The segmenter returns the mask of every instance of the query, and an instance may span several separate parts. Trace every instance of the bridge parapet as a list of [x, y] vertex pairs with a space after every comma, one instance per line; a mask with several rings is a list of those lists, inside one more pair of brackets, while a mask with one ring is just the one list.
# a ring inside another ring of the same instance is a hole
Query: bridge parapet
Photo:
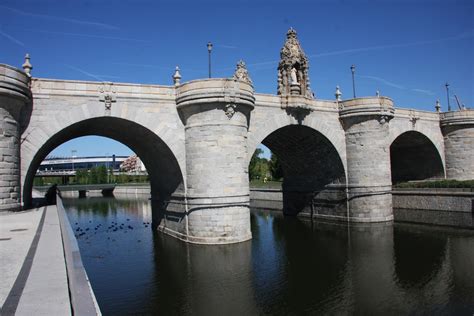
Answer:
[[0, 211], [11, 210], [9, 211], [17, 211], [20, 207], [20, 127], [21, 129], [20, 115], [22, 111], [31, 102], [31, 93], [29, 87], [30, 79], [28, 75], [24, 72], [8, 65], [0, 64]]
[[474, 110], [470, 109], [468, 110], [446, 112], [440, 114], [440, 124], [444, 138], [446, 162], [446, 174], [448, 179], [469, 180], [474, 179]]
[[[192, 105], [215, 104], [221, 105], [228, 116], [228, 109], [227, 105], [232, 104], [236, 106], [245, 106], [252, 110], [254, 106], [255, 100], [253, 88], [249, 83], [242, 81], [231, 79], [208, 79], [206, 80], [196, 80], [185, 83], [177, 88], [176, 99], [177, 109], [187, 113], [187, 108]], [[235, 106], [233, 110], [238, 110]]]
[[416, 118], [416, 120], [433, 121], [439, 122], [440, 118], [440, 113], [437, 112], [421, 110], [408, 108], [397, 108], [399, 107], [395, 108], [395, 118], [407, 118], [409, 119]]
[[448, 112], [440, 113], [440, 123], [442, 127], [466, 125], [467, 126], [474, 125], [474, 109], [467, 109], [469, 110], [456, 111], [452, 111]]
[[36, 99], [52, 96], [69, 97], [99, 97], [101, 93], [114, 93], [122, 99], [152, 99], [175, 99], [174, 91], [174, 87], [169, 86], [145, 84], [122, 83], [118, 82], [71, 80], [62, 80], [42, 78], [33, 78], [31, 82], [31, 89]]
[[26, 73], [21, 70], [5, 64], [0, 64], [0, 104], [1, 108], [7, 110], [14, 119], [18, 121], [20, 112], [23, 106], [31, 100], [31, 94], [29, 85], [30, 83], [30, 79]]
[[362, 98], [359, 98], [343, 101], [339, 103], [340, 107], [340, 117], [344, 119], [352, 117], [373, 116], [378, 116], [382, 120], [387, 121], [394, 117], [395, 108], [391, 99], [387, 97], [366, 97]]

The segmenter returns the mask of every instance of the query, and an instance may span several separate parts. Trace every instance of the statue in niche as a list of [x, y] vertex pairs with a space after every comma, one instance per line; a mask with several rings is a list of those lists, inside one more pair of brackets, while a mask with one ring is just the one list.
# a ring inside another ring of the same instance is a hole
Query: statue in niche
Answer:
[[307, 58], [301, 47], [301, 46], [297, 38], [296, 31], [292, 28], [290, 28], [287, 33], [287, 38], [280, 52], [280, 61], [278, 67], [278, 85], [277, 90], [279, 95], [287, 95], [291, 94], [291, 85], [299, 85], [300, 87], [297, 94], [308, 98], [313, 98], [314, 94], [311, 92], [308, 71], [309, 67]]
[[294, 66], [291, 70], [291, 84], [299, 84], [297, 78], [297, 72], [295, 67]]

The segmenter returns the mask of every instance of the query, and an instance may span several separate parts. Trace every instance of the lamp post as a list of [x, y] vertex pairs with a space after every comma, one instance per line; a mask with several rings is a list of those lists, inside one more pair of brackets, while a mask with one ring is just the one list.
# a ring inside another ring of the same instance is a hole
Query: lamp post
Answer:
[[109, 183], [109, 154], [108, 152], [104, 155], [106, 155], [106, 162], [107, 178], [107, 183]]
[[77, 152], [77, 150], [73, 149], [72, 151], [71, 149], [72, 161], [72, 170], [74, 174], [74, 161], [75, 155]]
[[448, 111], [451, 111], [450, 101], [449, 94], [449, 85], [446, 81], [445, 88], [446, 86], [447, 97]]
[[209, 42], [207, 43], [208, 55], [208, 64], [209, 74], [209, 78], [211, 78], [211, 53], [213, 45], [211, 42]]
[[[72, 160], [72, 176], [75, 176], [74, 165], [74, 159], [75, 155], [77, 152], [77, 150], [73, 149], [71, 150]], [[69, 184], [69, 177], [67, 177], [67, 181]], [[77, 178], [75, 178], [75, 182], [77, 182]]]
[[356, 98], [355, 85], [355, 81], [354, 77], [355, 75], [355, 65], [351, 65], [350, 70], [351, 68], [352, 77], [353, 93], [353, 98]]

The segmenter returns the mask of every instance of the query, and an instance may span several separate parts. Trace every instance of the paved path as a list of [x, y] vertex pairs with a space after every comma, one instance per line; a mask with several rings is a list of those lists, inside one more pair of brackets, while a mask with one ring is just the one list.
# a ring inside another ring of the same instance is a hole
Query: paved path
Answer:
[[66, 267], [58, 214], [56, 206], [48, 206], [18, 213], [0, 213], [0, 274], [1, 278], [0, 287], [0, 306], [2, 306], [1, 315], [70, 315], [71, 311]]

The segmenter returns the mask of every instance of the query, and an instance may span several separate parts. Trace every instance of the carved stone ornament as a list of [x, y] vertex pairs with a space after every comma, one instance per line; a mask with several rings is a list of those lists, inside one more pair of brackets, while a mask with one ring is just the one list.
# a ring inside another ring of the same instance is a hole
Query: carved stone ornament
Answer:
[[236, 80], [243, 81], [248, 83], [252, 85], [253, 84], [251, 79], [250, 78], [246, 65], [244, 61], [240, 60], [237, 64], [235, 72], [233, 78]]
[[102, 86], [99, 89], [100, 96], [99, 97], [100, 102], [104, 102], [105, 108], [106, 110], [110, 110], [112, 105], [112, 103], [116, 102], [116, 93], [112, 83], [108, 82], [104, 82]]
[[387, 115], [381, 115], [379, 118], [379, 122], [382, 126], [383, 125], [389, 121], [390, 119], [391, 118]]
[[237, 106], [236, 104], [230, 103], [225, 106], [225, 113], [229, 120], [232, 118], [236, 111], [235, 110]]
[[[280, 61], [278, 67], [278, 95], [288, 95], [292, 93], [291, 86], [296, 84], [300, 86], [298, 94], [310, 98], [314, 98], [310, 88], [310, 82], [308, 74], [309, 67], [307, 58], [301, 47], [297, 37], [296, 31], [292, 28], [290, 28], [287, 33], [287, 38], [283, 47], [280, 53]], [[292, 94], [295, 94], [295, 88]]]
[[410, 119], [409, 119], [412, 124], [412, 127], [415, 128], [417, 121], [421, 118], [417, 116], [416, 116], [414, 111], [412, 109], [410, 112]]

